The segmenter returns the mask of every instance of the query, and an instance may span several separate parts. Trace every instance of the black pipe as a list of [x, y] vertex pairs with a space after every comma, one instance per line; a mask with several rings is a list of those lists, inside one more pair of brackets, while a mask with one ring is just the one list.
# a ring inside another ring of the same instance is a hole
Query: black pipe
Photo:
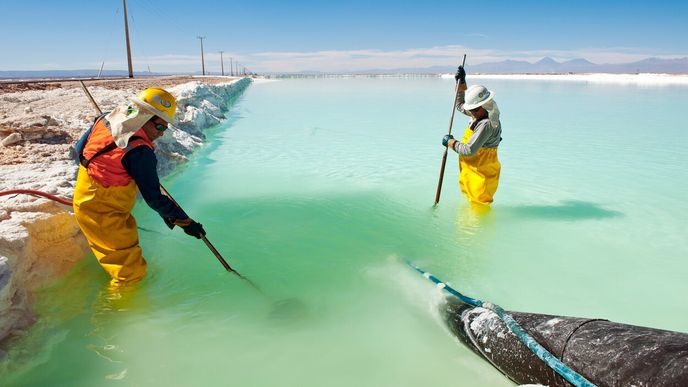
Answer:
[[[563, 362], [589, 380], [599, 386], [688, 386], [688, 334], [611, 322], [607, 320], [568, 317], [516, 312], [509, 312], [519, 325], [544, 347]], [[551, 386], [571, 386], [567, 382], [533, 354], [507, 327], [494, 312], [484, 308], [471, 306], [449, 296], [443, 310], [446, 323], [452, 332], [471, 349], [489, 362], [501, 372], [518, 384], [539, 384]]]

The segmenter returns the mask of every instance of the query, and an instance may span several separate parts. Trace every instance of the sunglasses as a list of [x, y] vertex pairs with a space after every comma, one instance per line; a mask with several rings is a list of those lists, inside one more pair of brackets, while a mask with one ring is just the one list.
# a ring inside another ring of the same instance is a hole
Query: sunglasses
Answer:
[[166, 124], [154, 123], [156, 130], [163, 132], [167, 130], [168, 129], [168, 125]]

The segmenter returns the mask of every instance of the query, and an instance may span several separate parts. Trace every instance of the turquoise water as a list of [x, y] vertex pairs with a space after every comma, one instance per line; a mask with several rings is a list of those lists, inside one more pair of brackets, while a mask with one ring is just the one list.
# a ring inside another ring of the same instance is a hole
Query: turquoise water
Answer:
[[[233, 267], [260, 286], [267, 298], [224, 270], [204, 244], [176, 230], [172, 232], [142, 203], [135, 211], [141, 228], [141, 240], [149, 265], [149, 276], [137, 289], [123, 293], [107, 292], [105, 275], [90, 256], [63, 280], [38, 294], [41, 319], [16, 345], [5, 362], [2, 379], [10, 385], [65, 385], [410, 386], [508, 386], [512, 383], [454, 339], [437, 316], [438, 291], [402, 263], [408, 258], [468, 295], [497, 303], [509, 310], [603, 318], [626, 323], [688, 332], [688, 304], [682, 301], [688, 290], [688, 201], [688, 135], [681, 114], [688, 87], [648, 87], [545, 81], [485, 80], [501, 109], [504, 132], [499, 154], [504, 170], [492, 212], [478, 216], [465, 202], [458, 189], [456, 157], [449, 158], [441, 202], [432, 208], [442, 153], [441, 138], [447, 129], [453, 96], [452, 80], [429, 78], [287, 80], [254, 84], [235, 102], [231, 120], [210, 131], [207, 145], [183, 168], [163, 182], [190, 215], [203, 223], [210, 239]], [[298, 299], [306, 309], [296, 316], [272, 314], [272, 300]], [[460, 134], [468, 121], [458, 115], [453, 133]]]

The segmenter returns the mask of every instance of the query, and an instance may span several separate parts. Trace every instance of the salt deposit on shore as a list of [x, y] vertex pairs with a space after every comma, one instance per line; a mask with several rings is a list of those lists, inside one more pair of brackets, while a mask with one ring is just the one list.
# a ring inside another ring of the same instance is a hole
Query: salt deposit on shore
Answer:
[[[0, 94], [0, 191], [16, 189], [33, 189], [67, 198], [72, 196], [77, 166], [68, 156], [68, 146], [91, 124], [96, 112], [80, 88], [55, 88], [57, 89], [20, 91]], [[7, 338], [19, 334], [34, 321], [31, 304], [31, 291], [64, 273], [89, 252], [88, 247], [71, 213], [71, 208], [46, 200], [24, 195], [0, 197], [0, 343]], [[189, 156], [205, 139], [203, 130], [219, 123], [224, 119], [232, 101], [250, 84], [251, 79], [243, 78], [214, 84], [196, 81], [167, 88], [179, 100], [175, 123], [157, 143], [158, 168], [161, 175], [169, 173]], [[110, 88], [99, 86], [89, 89], [104, 112], [128, 101], [141, 88], [139, 84], [129, 88]]]
[[[634, 84], [651, 86], [672, 85], [688, 85], [688, 74], [654, 74], [650, 73], [630, 74], [618, 74], [593, 73], [589, 74], [469, 74], [470, 79], [495, 79], [518, 80], [536, 80], [540, 81], [545, 80], [599, 83]], [[441, 78], [453, 78], [455, 74], [442, 74]]]

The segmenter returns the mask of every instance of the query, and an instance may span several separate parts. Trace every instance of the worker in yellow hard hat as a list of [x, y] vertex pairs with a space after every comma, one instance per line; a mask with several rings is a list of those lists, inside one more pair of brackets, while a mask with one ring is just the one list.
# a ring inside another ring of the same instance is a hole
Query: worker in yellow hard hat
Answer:
[[145, 275], [146, 265], [139, 243], [136, 221], [131, 213], [135, 203], [137, 188], [149, 206], [158, 212], [169, 227], [179, 226], [189, 235], [199, 238], [206, 234], [202, 225], [194, 221], [168, 197], [162, 194], [156, 167], [155, 140], [162, 136], [174, 119], [176, 108], [176, 100], [169, 92], [158, 88], [148, 88], [131, 100], [131, 104], [118, 107], [111, 112], [100, 116], [76, 145], [80, 163], [74, 194], [73, 205], [77, 221], [99, 263], [111, 277], [113, 285], [126, 284], [140, 279]]
[[458, 95], [456, 108], [461, 112], [471, 118], [470, 122], [460, 142], [450, 135], [445, 135], [441, 143], [459, 154], [459, 165], [460, 169], [459, 182], [461, 190], [472, 204], [489, 204], [493, 202], [493, 198], [498, 186], [501, 167], [498, 157], [497, 150], [501, 140], [501, 128], [499, 108], [493, 98], [495, 93], [482, 86], [476, 84], [467, 89], [465, 69], [460, 65], [455, 76], [457, 81]]

